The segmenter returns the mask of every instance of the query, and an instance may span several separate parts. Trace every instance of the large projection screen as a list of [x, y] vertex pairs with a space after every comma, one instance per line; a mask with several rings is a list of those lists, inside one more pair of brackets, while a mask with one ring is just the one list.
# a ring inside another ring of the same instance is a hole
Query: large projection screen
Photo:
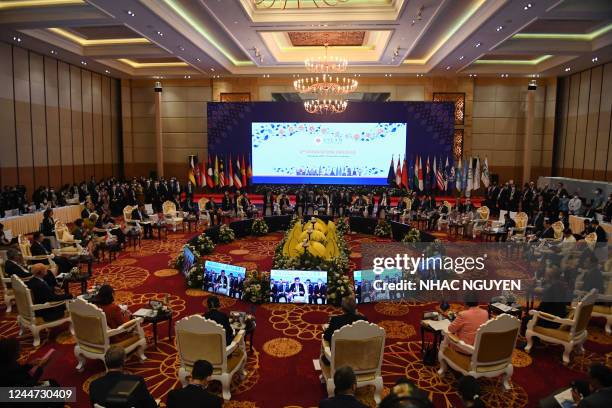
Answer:
[[252, 122], [252, 179], [253, 183], [278, 184], [341, 184], [386, 185], [389, 166], [392, 156], [396, 158], [406, 151], [406, 123], [352, 123], [335, 122], [331, 123], [287, 122]]

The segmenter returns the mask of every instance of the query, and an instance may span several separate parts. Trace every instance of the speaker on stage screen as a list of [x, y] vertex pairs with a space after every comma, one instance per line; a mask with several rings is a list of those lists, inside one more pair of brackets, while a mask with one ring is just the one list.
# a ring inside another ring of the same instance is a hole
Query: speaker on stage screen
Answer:
[[398, 269], [386, 269], [380, 274], [375, 274], [373, 270], [357, 270], [353, 272], [354, 286], [357, 303], [367, 303], [371, 302], [396, 299], [399, 292], [389, 291], [387, 285], [390, 283], [399, 283], [402, 278], [402, 272]]
[[327, 297], [327, 271], [307, 271], [285, 270], [271, 270], [270, 274], [271, 296], [270, 301], [274, 303], [298, 303], [325, 304]]
[[246, 268], [238, 266], [210, 261], [205, 261], [203, 290], [209, 291], [218, 294], [238, 298], [242, 298], [243, 287], [245, 278]]

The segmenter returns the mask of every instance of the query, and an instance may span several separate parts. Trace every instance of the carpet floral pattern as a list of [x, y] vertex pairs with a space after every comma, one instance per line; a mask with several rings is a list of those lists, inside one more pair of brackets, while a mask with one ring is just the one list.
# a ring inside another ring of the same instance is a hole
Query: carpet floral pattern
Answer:
[[[312, 361], [319, 357], [322, 326], [331, 315], [340, 313], [339, 308], [328, 305], [303, 305], [269, 304], [256, 306], [229, 297], [220, 297], [222, 310], [226, 312], [238, 310], [254, 314], [257, 322], [253, 350], [248, 353], [245, 377], [241, 382], [237, 376], [232, 383], [232, 400], [225, 404], [225, 408], [315, 408], [325, 395], [325, 388], [319, 380]], [[183, 275], [167, 266], [194, 233], [170, 233], [168, 239], [143, 240], [140, 247], [123, 252], [111, 263], [95, 264], [89, 286], [110, 283], [115, 289], [116, 302], [127, 305], [132, 312], [148, 305], [150, 301], [168, 299], [173, 312], [173, 322], [190, 315], [204, 313], [209, 292], [187, 288]], [[387, 332], [382, 371], [386, 394], [398, 378], [407, 377], [431, 395], [436, 407], [452, 408], [461, 405], [455, 386], [459, 376], [451, 370], [443, 377], [437, 376], [438, 365], [429, 366], [422, 363], [419, 323], [423, 313], [439, 309], [439, 299], [424, 299], [420, 302], [401, 300], [358, 305], [360, 310], [371, 321], [383, 326]], [[612, 337], [603, 332], [603, 320], [593, 319], [584, 353], [573, 353], [571, 362], [567, 367], [561, 363], [562, 347], [537, 343], [530, 355], [518, 349], [513, 354], [514, 373], [511, 390], [504, 390], [498, 379], [480, 379], [486, 407], [501, 408], [536, 407], [539, 400], [577, 378], [584, 378], [589, 365], [596, 361], [612, 365]], [[69, 405], [73, 408], [89, 407], [89, 384], [104, 373], [102, 361], [88, 360], [82, 373], [77, 372], [73, 349], [75, 341], [67, 325], [41, 333], [41, 346], [32, 347], [32, 335], [26, 332], [20, 337], [22, 362], [42, 356], [52, 347], [58, 351], [46, 370], [45, 376], [56, 378], [60, 384], [77, 388], [77, 402]], [[126, 370], [144, 377], [152, 394], [164, 403], [169, 390], [180, 386], [177, 374], [180, 363], [173, 329], [169, 340], [167, 322], [159, 322], [157, 348], [153, 342], [152, 325], [144, 324], [148, 344], [146, 361], [142, 362], [135, 357], [128, 359]], [[243, 266], [249, 270], [267, 271], [271, 268], [274, 249], [282, 237], [282, 233], [272, 233], [261, 237], [250, 237], [219, 245], [205, 259]], [[352, 269], [361, 269], [361, 245], [388, 242], [386, 238], [357, 234], [347, 234], [346, 239], [353, 252], [349, 264]], [[8, 314], [0, 308], [0, 337], [17, 336], [19, 332], [15, 311]], [[357, 397], [370, 407], [374, 406], [372, 386], [357, 389]], [[498, 274], [508, 278], [520, 277], [524, 272], [511, 263]], [[220, 393], [220, 383], [211, 383], [210, 389]], [[451, 310], [460, 311], [462, 304], [451, 303]], [[70, 287], [75, 295], [79, 294], [78, 284]]]

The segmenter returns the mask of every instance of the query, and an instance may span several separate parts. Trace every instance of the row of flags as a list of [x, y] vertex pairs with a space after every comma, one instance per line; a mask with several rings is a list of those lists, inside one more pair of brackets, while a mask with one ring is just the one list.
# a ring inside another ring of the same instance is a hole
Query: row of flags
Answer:
[[212, 188], [234, 187], [240, 189], [248, 185], [252, 176], [251, 164], [246, 161], [244, 155], [235, 155], [233, 158], [231, 154], [224, 156], [214, 155], [214, 159], [209, 154], [204, 162], [200, 163], [197, 156], [193, 155], [189, 155], [189, 164], [188, 179], [196, 186]]
[[403, 161], [399, 155], [396, 165], [392, 156], [387, 180], [390, 185], [400, 188], [418, 191], [431, 191], [435, 190], [451, 192], [454, 190], [466, 192], [479, 189], [482, 183], [486, 189], [490, 185], [490, 179], [488, 161], [486, 157], [481, 165], [480, 157], [459, 159], [455, 162], [449, 160], [448, 155], [443, 161], [443, 157], [429, 156], [425, 157], [417, 155], [407, 160], [405, 156]]

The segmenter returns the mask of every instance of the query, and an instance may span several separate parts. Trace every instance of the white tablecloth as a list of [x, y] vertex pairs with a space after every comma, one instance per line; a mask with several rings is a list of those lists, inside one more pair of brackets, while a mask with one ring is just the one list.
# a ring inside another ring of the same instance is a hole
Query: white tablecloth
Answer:
[[[15, 237], [21, 234], [29, 234], [38, 231], [43, 218], [43, 212], [40, 211], [35, 213], [3, 218], [0, 221], [4, 226], [4, 230], [11, 230], [13, 236]], [[80, 216], [83, 206], [79, 204], [80, 205], [72, 205], [61, 207], [53, 208], [53, 217], [56, 221], [60, 221], [67, 224], [72, 223]]]

